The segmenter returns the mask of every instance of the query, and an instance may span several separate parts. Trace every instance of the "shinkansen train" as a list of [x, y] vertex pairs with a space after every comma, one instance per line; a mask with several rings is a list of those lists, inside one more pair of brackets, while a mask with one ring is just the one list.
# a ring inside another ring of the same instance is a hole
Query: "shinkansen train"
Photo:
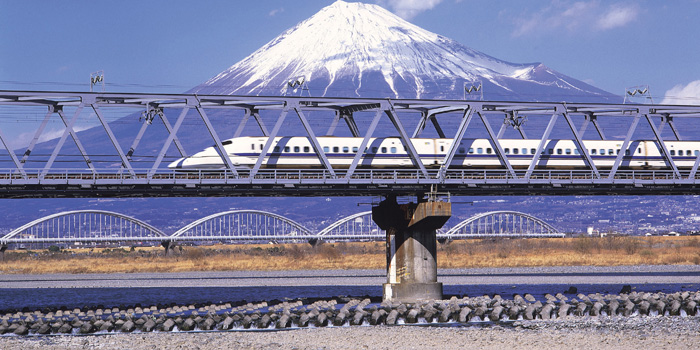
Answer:
[[[276, 137], [263, 163], [264, 168], [319, 168], [323, 166], [307, 137]], [[358, 166], [368, 168], [391, 168], [414, 167], [400, 139], [395, 137], [371, 138]], [[457, 148], [450, 167], [456, 168], [500, 168], [501, 164], [489, 139], [463, 139]], [[587, 168], [573, 140], [547, 140], [537, 168], [568, 169]], [[631, 141], [619, 167], [630, 169], [657, 169], [666, 168], [666, 164], [655, 142], [647, 140]], [[318, 141], [333, 168], [346, 168], [350, 166], [364, 138], [346, 137], [317, 137]], [[222, 141], [225, 151], [235, 166], [253, 168], [268, 137], [238, 137]], [[410, 140], [425, 167], [439, 167], [453, 142], [453, 139], [433, 138], [415, 138]], [[498, 140], [513, 168], [528, 168], [541, 140], [534, 139], [505, 139]], [[584, 145], [597, 168], [612, 168], [623, 142], [619, 140], [583, 140]], [[178, 159], [168, 165], [170, 169], [192, 170], [199, 169], [224, 169], [224, 164], [215, 147], [210, 147], [191, 156]], [[700, 152], [700, 141], [666, 141], [670, 155], [678, 168], [691, 168]]]

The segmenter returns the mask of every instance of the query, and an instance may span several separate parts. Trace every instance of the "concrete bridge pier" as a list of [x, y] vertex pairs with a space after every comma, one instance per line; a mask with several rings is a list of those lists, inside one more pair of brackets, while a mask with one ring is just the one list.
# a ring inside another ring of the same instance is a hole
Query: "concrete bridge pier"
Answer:
[[4, 261], [4, 254], [8, 247], [8, 246], [4, 244], [0, 244], [0, 262]]
[[176, 246], [176, 242], [170, 241], [165, 241], [161, 242], [161, 244], [164, 248], [165, 249], [164, 256], [168, 256], [171, 254], [171, 250]]
[[451, 204], [446, 202], [430, 201], [421, 201], [417, 203], [398, 204], [395, 196], [389, 196], [372, 209], [372, 217], [379, 227], [386, 231], [387, 273], [387, 282], [383, 286], [383, 296], [384, 300], [407, 302], [442, 298], [442, 283], [437, 283], [437, 266], [436, 253], [437, 247], [436, 230], [444, 225], [451, 215]]

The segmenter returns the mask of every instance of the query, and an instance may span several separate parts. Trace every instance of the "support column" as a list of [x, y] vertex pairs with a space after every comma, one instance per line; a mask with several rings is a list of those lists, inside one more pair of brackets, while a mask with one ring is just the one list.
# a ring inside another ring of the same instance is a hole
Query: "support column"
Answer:
[[1, 245], [0, 246], [0, 262], [4, 261], [4, 256], [5, 250], [6, 250], [8, 246], [3, 244]]
[[414, 302], [419, 300], [442, 299], [442, 283], [437, 283], [436, 236], [436, 230], [444, 225], [451, 215], [451, 204], [444, 202], [424, 202], [399, 205], [395, 196], [389, 196], [372, 210], [372, 217], [379, 227], [386, 231], [387, 273], [387, 283], [383, 284], [384, 300], [389, 300], [405, 302]]
[[164, 248], [165, 249], [164, 256], [168, 256], [171, 255], [171, 250], [176, 246], [176, 242], [168, 241], [165, 241], [161, 242], [161, 244]]

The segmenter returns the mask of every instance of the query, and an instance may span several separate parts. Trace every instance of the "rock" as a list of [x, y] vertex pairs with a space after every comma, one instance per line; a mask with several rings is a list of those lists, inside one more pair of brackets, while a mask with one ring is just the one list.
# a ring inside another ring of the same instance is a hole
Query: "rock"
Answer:
[[104, 332], [110, 332], [114, 330], [114, 328], [115, 328], [113, 323], [109, 321], [104, 321], [106, 322], [102, 323], [98, 329], [99, 331]]
[[161, 324], [160, 329], [161, 330], [167, 332], [169, 332], [173, 330], [175, 326], [175, 322], [172, 319], [168, 318]]
[[557, 317], [560, 318], [564, 318], [568, 316], [568, 313], [571, 306], [565, 302], [561, 302], [559, 305], [559, 308], [557, 312]]
[[624, 285], [619, 293], [620, 294], [630, 294], [632, 291], [632, 287], [629, 285]]
[[13, 333], [17, 335], [21, 335], [23, 336], [28, 334], [29, 332], [29, 328], [24, 325], [19, 325], [14, 331]]
[[366, 312], [365, 312], [361, 310], [360, 311], [356, 311], [351, 322], [352, 325], [362, 325], [364, 321], [365, 315], [366, 317]]
[[458, 321], [461, 323], [465, 323], [469, 321], [469, 315], [470, 315], [472, 311], [468, 306], [464, 306], [460, 311]]
[[221, 323], [219, 326], [219, 329], [222, 330], [230, 330], [233, 326], [234, 322], [235, 322], [233, 317], [227, 316]]
[[319, 313], [317, 317], [316, 316], [315, 326], [318, 327], [325, 327], [328, 325], [328, 321], [327, 316], [325, 313]]
[[95, 329], [94, 325], [89, 322], [84, 322], [79, 329], [79, 333], [82, 334], [89, 334], [95, 332], [96, 328]]
[[134, 331], [136, 328], [136, 326], [134, 322], [130, 320], [128, 321], [127, 321], [120, 327], [120, 331], [123, 332], [129, 333]]
[[57, 331], [58, 333], [67, 334], [72, 333], [72, 330], [73, 328], [70, 323], [63, 323]]
[[38, 334], [45, 335], [50, 334], [52, 330], [51, 326], [48, 324], [43, 324], [38, 328], [37, 332]]
[[182, 323], [179, 327], [180, 330], [185, 331], [189, 331], [194, 330], [196, 326], [196, 322], [191, 318], [186, 318], [188, 319], [184, 319]]
[[152, 319], [150, 319], [146, 321], [141, 328], [141, 331], [146, 332], [152, 332], [155, 328], [156, 326], [156, 322]]
[[448, 307], [447, 306], [440, 314], [438, 320], [443, 323], [447, 322], [451, 319], [452, 313], [452, 309]]
[[541, 309], [539, 313], [540, 317], [544, 320], [548, 320], [551, 319], [551, 316], [554, 309], [554, 305], [548, 302]]
[[494, 322], [499, 321], [501, 317], [501, 315], [504, 309], [501, 305], [494, 307], [489, 315], [489, 319]]
[[395, 325], [398, 318], [399, 312], [396, 310], [392, 310], [388, 315], [386, 318], [386, 322], [384, 322], [388, 325]]
[[283, 314], [279, 319], [276, 324], [276, 328], [281, 329], [287, 328], [290, 326], [291, 320], [290, 316], [286, 314]]
[[599, 316], [601, 315], [601, 311], [604, 306], [604, 304], [599, 301], [596, 301], [591, 307], [589, 312], [591, 316]]
[[570, 294], [574, 295], [578, 293], [578, 291], [576, 287], [572, 286], [570, 286], [568, 290], [563, 293], [566, 294]]

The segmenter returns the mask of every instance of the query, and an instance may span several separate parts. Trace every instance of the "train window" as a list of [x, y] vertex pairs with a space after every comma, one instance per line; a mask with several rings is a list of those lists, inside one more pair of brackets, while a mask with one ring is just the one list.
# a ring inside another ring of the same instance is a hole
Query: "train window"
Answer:
[[310, 150], [309, 146], [304, 146], [303, 148], [303, 152], [308, 153], [306, 152], [310, 152]]
[[630, 154], [630, 150], [626, 150], [625, 153], [626, 156], [629, 156]]
[[601, 155], [605, 155], [605, 149], [600, 149], [599, 154]]
[[467, 153], [472, 154], [474, 153], [474, 149], [473, 148], [469, 148], [469, 152]]
[[615, 153], [613, 149], [608, 149], [608, 155], [614, 155]]
[[596, 149], [591, 149], [590, 151], [591, 155], [596, 155], [597, 153]]
[[686, 150], [686, 156], [688, 156], [692, 155], [691, 150]]
[[463, 147], [459, 147], [458, 151], [460, 154], [464, 154], [465, 152], [465, 148]]
[[616, 154], [619, 154], [620, 152], [620, 151], [618, 148], [616, 151]]
[[222, 142], [222, 145], [229, 145], [233, 143], [233, 141], [231, 140], [226, 140]]
[[490, 148], [486, 148], [486, 152], [487, 154], [491, 154], [492, 153], [492, 149]]
[[275, 146], [273, 150], [273, 152], [278, 152], [280, 151], [280, 147], [279, 146]]
[[513, 148], [513, 154], [517, 155], [518, 153], [519, 155], [519, 150], [517, 148]]
[[395, 147], [391, 147], [390, 149], [391, 153], [397, 153], [397, 148]]
[[559, 155], [561, 155], [563, 153], [562, 149], [556, 149], [556, 153]]
[[381, 153], [387, 153], [387, 148], [385, 147], [381, 147]]
[[675, 156], [676, 154], [675, 150], [670, 150], [670, 154], [671, 156]]
[[527, 148], [523, 148], [521, 149], [522, 153], [521, 151], [522, 154], [527, 154]]
[[570, 151], [572, 150], [568, 148], [566, 149], [565, 150], [565, 154], [569, 155], [573, 152]]
[[509, 148], [505, 148], [504, 151], [505, 154], [510, 154], [510, 149]]
[[339, 151], [339, 147], [338, 146], [334, 146], [333, 148], [333, 152], [336, 153], [340, 152]]
[[331, 150], [330, 149], [328, 146], [324, 146], [323, 149], [324, 152], [327, 153]]
[[477, 154], [483, 154], [483, 148], [477, 148]]
[[343, 152], [346, 153], [350, 152], [349, 151], [349, 147], [345, 146], [343, 148]]
[[443, 152], [444, 152], [444, 145], [441, 145], [440, 147], [440, 151]]
[[295, 146], [294, 148], [294, 152], [297, 153], [301, 152], [300, 151], [300, 147], [299, 146]]
[[251, 150], [254, 150], [255, 149], [254, 144], [251, 144]]
[[357, 153], [359, 149], [358, 147], [353, 147], [352, 150], [353, 153]]
[[263, 150], [263, 144], [260, 144], [260, 150]]
[[637, 151], [637, 153], [642, 153], [642, 149], [640, 148], [638, 148]]
[[531, 148], [530, 151], [530, 153], [534, 155], [534, 153], [535, 155], [537, 150], [535, 148]]
[[697, 157], [699, 153], [700, 155], [700, 151], [696, 150], [694, 152], [695, 157], [696, 155]]
[[378, 148], [376, 147], [372, 147], [372, 149], [371, 153], [372, 153], [376, 154], [378, 150]]
[[580, 153], [578, 149], [575, 149], [573, 150], [575, 155], [580, 155]]
[[285, 146], [284, 148], [284, 152], [290, 152], [290, 147], [289, 146]]
[[548, 154], [552, 155], [553, 153], [554, 155], [554, 149], [550, 149], [552, 148], [548, 149]]

